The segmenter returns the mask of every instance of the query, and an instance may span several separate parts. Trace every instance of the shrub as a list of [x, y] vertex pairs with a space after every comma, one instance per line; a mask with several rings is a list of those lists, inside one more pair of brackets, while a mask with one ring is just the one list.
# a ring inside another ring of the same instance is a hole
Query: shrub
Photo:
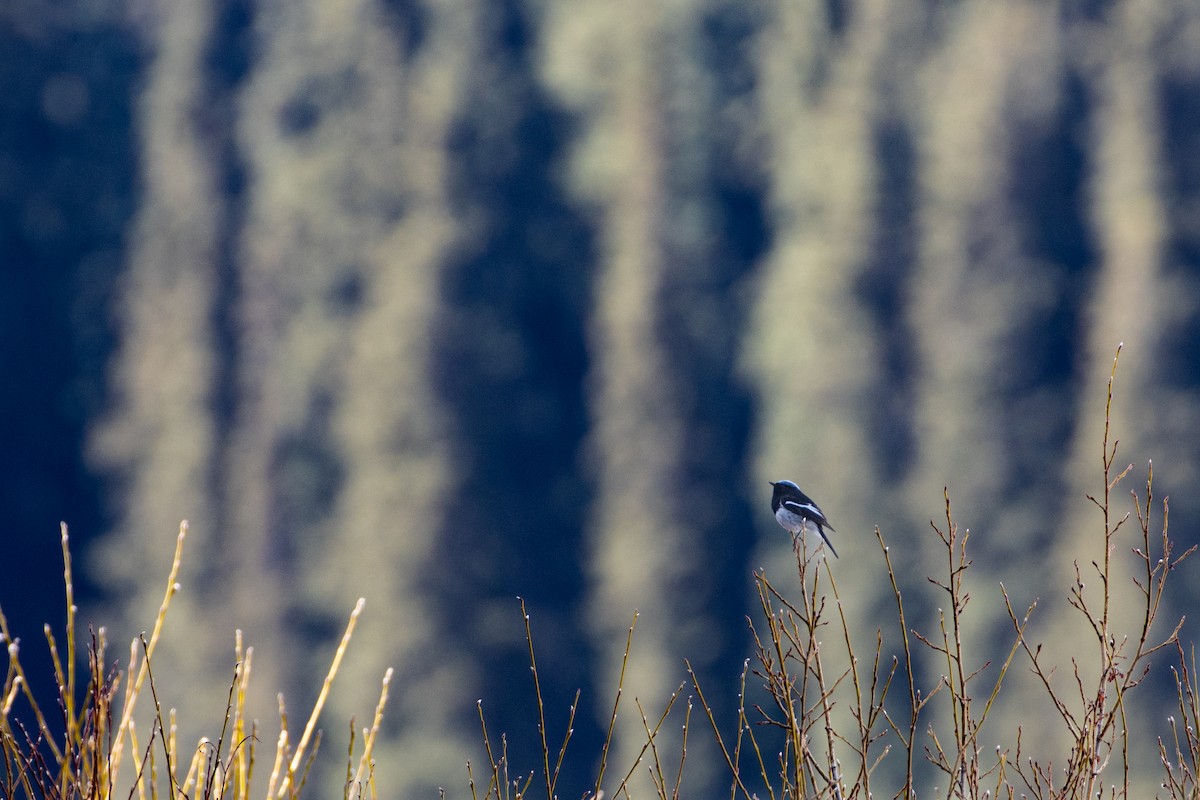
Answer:
[[[188, 523], [181, 526], [164, 596], [150, 635], [133, 640], [126, 669], [107, 668], [107, 642], [104, 628], [91, 632], [87, 644], [86, 688], [79, 692], [76, 620], [68, 530], [61, 526], [67, 611], [64, 653], [48, 624], [45, 628], [55, 672], [64, 733], [56, 736], [37, 702], [19, 658], [19, 642], [11, 636], [5, 616], [0, 612], [0, 641], [7, 645], [8, 665], [0, 709], [0, 744], [5, 762], [0, 777], [0, 798], [29, 798], [97, 800], [120, 797], [173, 797], [250, 799], [259, 743], [257, 723], [246, 719], [243, 713], [252, 670], [253, 648], [243, 646], [241, 631], [235, 632], [235, 668], [217, 741], [203, 738], [193, 750], [177, 742], [175, 710], [164, 712], [152, 673], [153, 658], [177, 585]], [[361, 598], [354, 608], [319, 695], [298, 740], [294, 741], [282, 695], [279, 699], [280, 724], [264, 798], [294, 798], [300, 795], [321, 739], [316, 723], [365, 602]], [[376, 797], [372, 757], [392, 674], [388, 669], [372, 726], [363, 731], [361, 751], [355, 759], [352, 727], [345, 798]], [[138, 723], [139, 701], [151, 703], [148, 724]], [[29, 714], [17, 715], [13, 709], [20, 698], [27, 704]], [[21, 719], [32, 719], [32, 731]]]

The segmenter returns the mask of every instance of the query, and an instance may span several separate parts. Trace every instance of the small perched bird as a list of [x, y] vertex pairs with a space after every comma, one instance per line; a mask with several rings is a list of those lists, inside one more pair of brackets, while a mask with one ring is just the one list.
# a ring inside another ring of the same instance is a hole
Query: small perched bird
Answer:
[[825, 526], [834, 531], [823, 511], [790, 479], [777, 482], [771, 482], [773, 489], [771, 504], [777, 522], [784, 528], [793, 533], [800, 533], [811, 523], [815, 525], [819, 534], [836, 558], [837, 553], [824, 530]]

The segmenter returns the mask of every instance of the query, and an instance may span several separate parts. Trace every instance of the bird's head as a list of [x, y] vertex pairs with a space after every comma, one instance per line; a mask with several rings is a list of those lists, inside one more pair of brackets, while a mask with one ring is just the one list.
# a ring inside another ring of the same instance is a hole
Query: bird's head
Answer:
[[793, 498], [801, 494], [798, 485], [792, 481], [787, 480], [769, 482], [773, 488], [772, 503], [773, 508], [777, 508], [782, 500], [786, 498]]

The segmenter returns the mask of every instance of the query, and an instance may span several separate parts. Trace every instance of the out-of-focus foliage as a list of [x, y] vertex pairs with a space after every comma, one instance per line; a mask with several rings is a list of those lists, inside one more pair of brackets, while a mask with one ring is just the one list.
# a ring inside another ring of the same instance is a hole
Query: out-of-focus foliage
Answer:
[[[1081, 641], [1058, 594], [1091, 530], [1082, 490], [1099, 491], [1099, 392], [1116, 342], [1126, 343], [1114, 425], [1129, 461], [1154, 460], [1158, 489], [1172, 495], [1172, 531], [1185, 542], [1200, 520], [1188, 498], [1200, 474], [1200, 11], [1190, 0], [1100, 3], [722, 0], [535, 2], [512, 0], [77, 0], [53, 9], [22, 1], [0, 6], [0, 324], [4, 324], [1, 602], [55, 565], [57, 519], [95, 540], [89, 578], [128, 626], [148, 616], [179, 519], [189, 518], [196, 550], [174, 609], [205, 642], [162, 642], [162, 660], [187, 652], [163, 679], [192, 687], [197, 708], [218, 708], [237, 626], [261, 649], [256, 678], [306, 703], [349, 603], [362, 594], [369, 602], [331, 719], [368, 713], [381, 663], [397, 667], [390, 718], [377, 751], [380, 783], [403, 797], [459, 781], [477, 742], [474, 700], [484, 697], [491, 725], [511, 730], [514, 762], [536, 757], [528, 669], [514, 595], [525, 597], [541, 641], [540, 666], [549, 713], [564, 715], [576, 688], [584, 689], [564, 794], [584, 791], [634, 610], [641, 614], [625, 690], [656, 711], [693, 663], [721, 715], [733, 712], [753, 566], [784, 574], [790, 550], [767, 510], [767, 480], [791, 477], [819, 500], [837, 528], [835, 571], [859, 631], [887, 605], [871, 528], [886, 530], [897, 569], [911, 580], [910, 614], [934, 615], [921, 593], [935, 547], [928, 524], [948, 483], [986, 592], [1000, 579], [1017, 599], [1043, 598], [1040, 622], [1068, 652]], [[977, 596], [975, 638], [1002, 648], [1006, 621], [997, 597]], [[724, 781], [711, 755], [693, 754], [690, 792]], [[1036, 727], [1026, 707], [992, 717]], [[635, 736], [617, 737], [616, 752], [630, 759]]]

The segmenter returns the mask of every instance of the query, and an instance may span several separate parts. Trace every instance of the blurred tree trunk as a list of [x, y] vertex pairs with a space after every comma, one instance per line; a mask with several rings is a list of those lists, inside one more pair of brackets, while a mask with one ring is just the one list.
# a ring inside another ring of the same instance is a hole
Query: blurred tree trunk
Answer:
[[[395, 14], [374, 0], [334, 6], [321, 2], [263, 3], [255, 11], [262, 56], [240, 100], [239, 138], [254, 180], [243, 235], [239, 332], [239, 408], [230, 450], [230, 491], [236, 495], [234, 528], [263, 562], [239, 569], [233, 608], [270, 609], [266, 628], [287, 635], [271, 652], [288, 666], [286, 685], [311, 698], [332, 651], [331, 643], [358, 595], [368, 597], [367, 609], [327, 718], [335, 730], [351, 717], [367, 723], [385, 665], [397, 668], [387, 731], [379, 747], [378, 779], [401, 794], [427, 793], [466, 762], [463, 692], [475, 683], [473, 660], [445, 649], [438, 590], [422, 579], [433, 563], [447, 484], [446, 426], [430, 388], [431, 334], [440, 305], [440, 269], [460, 236], [445, 195], [450, 167], [442, 143], [457, 111], [473, 48], [474, 5], [429, 4], [418, 17]], [[335, 767], [325, 789], [341, 786]], [[263, 571], [277, 576], [275, 587], [259, 578]]]
[[[1143, 547], [1131, 491], [1145, 504], [1148, 465], [1153, 460], [1155, 479], [1150, 531], [1151, 554], [1156, 558], [1161, 552], [1162, 498], [1195, 482], [1196, 465], [1195, 425], [1200, 409], [1194, 387], [1177, 387], [1178, 347], [1195, 348], [1175, 338], [1181, 325], [1194, 331], [1197, 296], [1196, 265], [1183, 263], [1171, 245], [1195, 237], [1195, 225], [1175, 209], [1195, 203], [1195, 166], [1190, 169], [1191, 192], [1185, 191], [1188, 169], [1170, 135], [1174, 117], [1190, 109], [1195, 126], [1195, 104], [1167, 107], [1174, 87], [1188, 83], [1194, 96], [1200, 68], [1194, 57], [1197, 10], [1179, 3], [1143, 4], [1127, 2], [1112, 5], [1101, 26], [1089, 32], [1074, 55], [1087, 76], [1094, 110], [1087, 133], [1090, 172], [1088, 209], [1097, 249], [1097, 276], [1081, 344], [1078, 421], [1064, 465], [1073, 495], [1056, 544], [1053, 585], [1064, 588], [1075, 581], [1077, 564], [1089, 604], [1099, 610], [1102, 585], [1093, 564], [1104, 564], [1104, 517], [1083, 495], [1104, 499], [1102, 454], [1105, 387], [1119, 343], [1123, 345], [1115, 380], [1108, 444], [1117, 448], [1110, 480], [1130, 465], [1129, 475], [1111, 491], [1111, 525], [1130, 515], [1113, 541], [1113, 595], [1131, 599], [1137, 595], [1132, 549]], [[1048, 652], [1061, 664], [1078, 661], [1084, 686], [1094, 691], [1100, 678], [1094, 658], [1100, 647], [1081, 613], [1067, 604], [1061, 588], [1043, 610]], [[1159, 719], [1131, 717], [1130, 752], [1139, 795], [1157, 790]], [[1139, 602], [1112, 603], [1112, 630], [1118, 641], [1139, 631], [1144, 610]], [[1172, 512], [1170, 534], [1177, 539], [1176, 558], [1193, 538], [1187, 532], [1198, 516], [1185, 503], [1179, 516]], [[1163, 605], [1157, 632], [1164, 636], [1190, 607], [1181, 595]], [[1067, 695], [1076, 693], [1075, 680], [1063, 666], [1058, 684]], [[1187, 593], [1186, 581], [1175, 575], [1176, 589]], [[1158, 660], [1165, 678], [1170, 655]], [[1193, 36], [1180, 21], [1189, 18]]]
[[[750, 99], [737, 80], [707, 72], [714, 57], [745, 75], [752, 65], [747, 47], [756, 18], [739, 10], [720, 15], [697, 4], [660, 8], [642, 4], [605, 2], [551, 8], [544, 29], [550, 85], [581, 116], [583, 128], [571, 171], [574, 191], [598, 210], [600, 263], [591, 340], [594, 429], [590, 441], [599, 472], [589, 559], [594, 583], [590, 626], [601, 661], [598, 686], [616, 689], [628, 625], [640, 613], [624, 685], [624, 702], [605, 788], [611, 792], [637, 758], [647, 738], [631, 700], [637, 697], [653, 725], [674, 690], [685, 681], [684, 658], [688, 658], [725, 708], [730, 704], [746, 631], [736, 607], [746, 594], [749, 512], [744, 504], [741, 456], [748, 425], [735, 366], [745, 299], [737, 281], [765, 242], [751, 234], [740, 250], [714, 235], [737, 224], [761, 225], [759, 208], [728, 198], [747, 196], [758, 166], [746, 149], [749, 133], [728, 124]], [[689, 739], [686, 786], [698, 791], [720, 777], [712, 741], [697, 726]], [[667, 724], [656, 743], [665, 771], [675, 774], [681, 745], [678, 722]], [[706, 25], [732, 27], [732, 40], [708, 43]], [[644, 760], [634, 774], [635, 794], [649, 794]], [[593, 707], [605, 723], [611, 702], [603, 691]]]
[[216, 5], [197, 1], [145, 16], [147, 43], [153, 52], [137, 111], [141, 138], [142, 189], [120, 301], [120, 352], [114, 367], [116, 407], [98, 428], [91, 449], [95, 460], [119, 474], [123, 491], [117, 530], [97, 553], [101, 575], [126, 596], [121, 615], [108, 625], [114, 649], [124, 660], [130, 640], [153, 627], [181, 518], [191, 519], [186, 568], [180, 580], [188, 588], [175, 598], [160, 660], [171, 665], [172, 685], [193, 687], [187, 702], [180, 706], [184, 720], [201, 709], [220, 708], [233, 671], [232, 627], [207, 625], [207, 619], [220, 616], [218, 594], [204, 583], [218, 557], [218, 521], [212, 511], [221, 504], [219, 426], [214, 387], [220, 367], [215, 323], [223, 217], [227, 201], [221, 181], [222, 154], [198, 120], [212, 101], [204, 70], [205, 46], [214, 32]]

